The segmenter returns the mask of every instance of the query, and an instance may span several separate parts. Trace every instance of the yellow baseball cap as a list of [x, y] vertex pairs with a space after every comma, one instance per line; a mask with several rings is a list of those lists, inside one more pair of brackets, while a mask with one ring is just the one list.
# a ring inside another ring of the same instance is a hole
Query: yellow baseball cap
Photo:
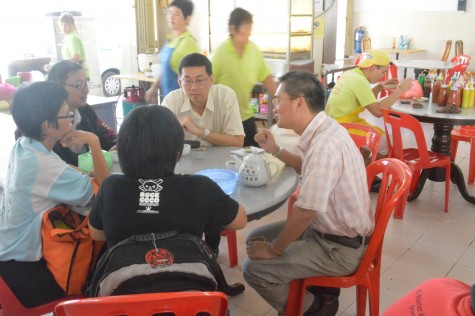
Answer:
[[391, 61], [385, 52], [374, 50], [376, 51], [370, 51], [366, 52], [364, 58], [356, 65], [361, 68], [366, 68], [370, 67], [374, 65], [381, 66], [389, 66], [391, 63]]

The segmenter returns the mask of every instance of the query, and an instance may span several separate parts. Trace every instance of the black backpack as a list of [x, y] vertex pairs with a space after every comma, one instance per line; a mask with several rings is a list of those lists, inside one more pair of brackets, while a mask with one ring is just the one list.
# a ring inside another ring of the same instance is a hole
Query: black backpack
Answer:
[[145, 293], [185, 291], [220, 291], [230, 296], [234, 296], [244, 291], [244, 285], [239, 283], [232, 285], [228, 285], [219, 265], [212, 256], [210, 247], [201, 239], [193, 235], [179, 233], [175, 230], [170, 232], [135, 235], [117, 244], [111, 248], [102, 256], [97, 265], [86, 293], [88, 297]]

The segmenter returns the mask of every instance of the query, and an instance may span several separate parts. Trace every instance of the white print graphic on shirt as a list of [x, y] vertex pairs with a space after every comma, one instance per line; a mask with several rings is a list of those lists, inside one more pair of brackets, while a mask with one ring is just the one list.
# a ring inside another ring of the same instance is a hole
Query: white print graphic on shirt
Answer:
[[137, 212], [139, 214], [157, 214], [160, 212], [156, 210], [152, 210], [152, 207], [157, 207], [159, 204], [159, 194], [163, 187], [159, 185], [164, 181], [161, 179], [139, 179], [141, 186], [138, 187], [143, 192], [140, 192], [139, 205], [145, 207], [145, 209], [138, 209]]

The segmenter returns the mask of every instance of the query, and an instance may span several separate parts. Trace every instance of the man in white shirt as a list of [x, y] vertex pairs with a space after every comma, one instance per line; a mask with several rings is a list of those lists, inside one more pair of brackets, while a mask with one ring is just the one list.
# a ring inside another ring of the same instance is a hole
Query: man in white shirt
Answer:
[[197, 53], [186, 55], [179, 64], [179, 77], [178, 81], [180, 89], [173, 91], [166, 96], [162, 104], [167, 107], [175, 114], [185, 131], [185, 140], [198, 140], [204, 145], [214, 145], [242, 147], [244, 143], [244, 132], [239, 113], [239, 108], [235, 92], [229, 87], [221, 85], [213, 85], [214, 79], [212, 72], [212, 66], [208, 58], [201, 54]]

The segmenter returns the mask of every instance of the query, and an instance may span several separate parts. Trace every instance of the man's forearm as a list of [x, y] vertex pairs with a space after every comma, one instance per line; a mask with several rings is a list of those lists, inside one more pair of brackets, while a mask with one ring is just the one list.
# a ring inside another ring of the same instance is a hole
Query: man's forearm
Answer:
[[288, 246], [294, 241], [300, 238], [300, 237], [305, 231], [311, 223], [315, 215], [315, 212], [310, 210], [304, 210], [298, 207], [294, 206], [291, 214], [288, 218], [286, 223], [282, 231], [277, 238], [273, 241], [272, 245], [274, 250], [278, 253], [283, 253]]

